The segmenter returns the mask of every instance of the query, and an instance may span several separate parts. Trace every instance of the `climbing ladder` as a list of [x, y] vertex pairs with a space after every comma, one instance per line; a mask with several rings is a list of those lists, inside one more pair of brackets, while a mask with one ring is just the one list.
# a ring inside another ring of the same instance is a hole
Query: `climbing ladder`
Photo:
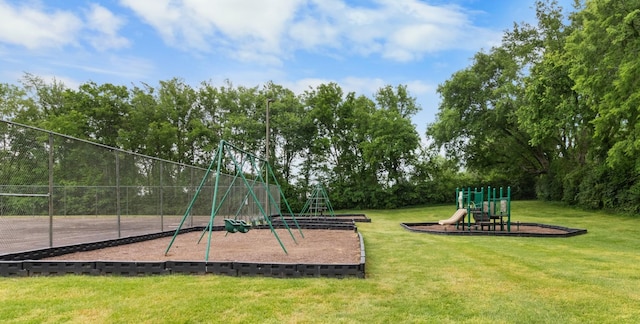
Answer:
[[327, 217], [325, 216], [336, 217], [330, 201], [328, 197], [327, 192], [321, 184], [317, 184], [314, 188], [303, 208], [301, 212], [301, 215], [316, 217]]

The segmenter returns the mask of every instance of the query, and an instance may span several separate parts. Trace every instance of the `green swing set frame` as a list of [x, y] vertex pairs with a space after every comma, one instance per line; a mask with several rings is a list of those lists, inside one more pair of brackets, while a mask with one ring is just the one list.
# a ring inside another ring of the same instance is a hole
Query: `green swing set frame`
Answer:
[[[266, 159], [260, 158], [221, 139], [213, 160], [207, 169], [168, 246], [164, 255], [168, 254], [175, 240], [191, 213], [193, 207], [201, 193], [204, 186], [210, 176], [215, 176], [215, 181], [209, 222], [202, 232], [198, 241], [198, 244], [208, 232], [207, 246], [204, 261], [208, 261], [211, 244], [214, 220], [218, 214], [223, 204], [230, 196], [236, 180], [241, 179], [247, 191], [242, 202], [251, 198], [259, 210], [261, 217], [252, 219], [250, 224], [238, 217], [242, 209], [242, 203], [238, 208], [234, 218], [224, 218], [224, 227], [227, 233], [247, 233], [251, 228], [259, 223], [268, 225], [285, 254], [289, 254], [271, 222], [271, 210], [275, 210], [283, 221], [284, 226], [297, 245], [297, 241], [289, 225], [281, 214], [282, 207], [271, 193], [269, 181], [278, 188], [278, 193], [288, 212], [293, 215], [291, 208], [284, 195], [269, 163]], [[220, 180], [224, 163], [230, 161], [232, 162], [236, 171], [231, 184], [227, 186], [226, 190], [223, 195]], [[254, 188], [263, 188], [265, 195], [265, 199], [259, 199]], [[292, 218], [293, 222], [303, 239], [304, 235], [295, 217]], [[246, 172], [247, 167], [257, 172]], [[251, 175], [251, 182], [246, 176]], [[215, 174], [211, 175], [213, 171], [215, 165]]]

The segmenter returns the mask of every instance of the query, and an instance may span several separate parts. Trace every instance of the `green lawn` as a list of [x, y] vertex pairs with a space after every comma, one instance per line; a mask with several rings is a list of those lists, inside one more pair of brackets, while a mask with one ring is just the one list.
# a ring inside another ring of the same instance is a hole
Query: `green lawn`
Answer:
[[216, 323], [500, 323], [631, 323], [640, 320], [640, 220], [636, 217], [586, 212], [541, 202], [521, 201], [512, 203], [512, 221], [533, 222], [588, 229], [588, 234], [567, 238], [473, 237], [433, 235], [409, 232], [400, 226], [400, 222], [425, 222], [448, 218], [454, 212], [455, 206], [404, 209], [389, 211], [364, 211], [373, 222], [358, 224], [366, 245], [366, 279], [286, 279], [212, 276], [100, 277], [78, 276], [52, 277], [0, 278], [0, 323]]

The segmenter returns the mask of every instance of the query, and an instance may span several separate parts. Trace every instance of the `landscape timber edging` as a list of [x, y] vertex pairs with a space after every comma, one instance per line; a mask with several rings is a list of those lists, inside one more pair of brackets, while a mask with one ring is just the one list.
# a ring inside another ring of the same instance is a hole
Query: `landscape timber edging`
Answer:
[[[319, 221], [332, 222], [366, 222], [370, 223], [371, 219], [364, 214], [345, 214], [323, 215], [312, 214], [306, 213], [308, 214], [296, 214], [295, 217], [298, 222], [305, 220]], [[278, 215], [272, 215], [271, 218], [272, 220], [276, 220], [282, 217], [288, 221], [294, 219], [290, 214], [282, 214], [282, 216]]]
[[[47, 260], [40, 259], [78, 252], [87, 251], [145, 241], [174, 235], [175, 231], [164, 232], [96, 242], [57, 247], [0, 255], [0, 277], [15, 277], [69, 275], [90, 275], [137, 276], [181, 274], [186, 275], [201, 275], [210, 274], [234, 276], [256, 276], [286, 278], [315, 277], [342, 278], [365, 278], [365, 258], [364, 241], [362, 235], [358, 233], [361, 252], [360, 263], [350, 264], [290, 264], [286, 263], [242, 262], [223, 261], [219, 262], [197, 261], [82, 261]], [[332, 227], [328, 224], [303, 224], [300, 228], [313, 229], [323, 229], [352, 230], [357, 232], [357, 227], [353, 224], [336, 224]], [[205, 230], [204, 226], [181, 229], [180, 233]], [[213, 231], [223, 231], [225, 226], [213, 226]], [[274, 224], [274, 227], [281, 228], [281, 224]]]
[[[401, 223], [400, 225], [409, 231], [437, 235], [447, 235], [470, 236], [496, 236], [519, 237], [570, 237], [587, 233], [587, 229], [579, 229], [560, 226], [536, 223], [519, 223], [520, 226], [535, 226], [545, 228], [557, 229], [566, 232], [557, 234], [545, 233], [517, 232], [512, 231], [510, 232], [484, 230], [446, 231], [423, 230], [414, 228], [412, 227], [423, 226], [438, 225], [438, 222], [425, 222], [421, 223]], [[517, 225], [515, 224], [511, 223], [512, 228]]]

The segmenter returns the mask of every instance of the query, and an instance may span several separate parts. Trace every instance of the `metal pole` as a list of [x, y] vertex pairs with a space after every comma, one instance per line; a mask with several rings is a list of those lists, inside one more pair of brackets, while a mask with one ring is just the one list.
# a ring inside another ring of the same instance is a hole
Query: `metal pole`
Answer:
[[49, 224], [49, 247], [53, 247], [53, 218], [54, 208], [53, 204], [54, 176], [53, 170], [54, 166], [54, 141], [53, 134], [49, 133], [48, 139], [49, 143], [49, 158], [48, 165], [49, 169], [48, 180], [49, 184], [48, 193], [48, 202]]
[[114, 150], [115, 156], [115, 164], [116, 198], [116, 208], [117, 220], [118, 234], [118, 238], [121, 238], [121, 212], [120, 189], [120, 169], [119, 152]]
[[[190, 168], [190, 172], [189, 189], [190, 187], [189, 191], [192, 193], [190, 198], [192, 198], [194, 194], [193, 192], [194, 188], [193, 179], [194, 181], [194, 169], [192, 168]], [[190, 212], [190, 226], [193, 226], [194, 222], [192, 214]], [[195, 165], [195, 156], [193, 164]]]
[[[511, 186], [507, 187], [507, 211], [508, 219], [507, 224], [508, 232], [510, 232], [511, 218], [511, 213], [510, 209], [511, 203], [511, 191], [510, 187]], [[518, 225], [519, 227], [519, 222]]]
[[[265, 158], [266, 156], [267, 165], [269, 165], [270, 150], [269, 146], [270, 140], [270, 127], [269, 123], [270, 115], [270, 103], [275, 100], [271, 98], [267, 98], [266, 101], [266, 151]], [[266, 207], [267, 213], [266, 217], [270, 217], [271, 213], [269, 194], [270, 193], [268, 168], [269, 167], [265, 168], [266, 190]]]
[[163, 197], [164, 192], [163, 181], [163, 177], [164, 169], [163, 167], [164, 163], [160, 162], [160, 176], [159, 180], [160, 184], [159, 193], [159, 203], [160, 223], [160, 230], [162, 231], [164, 230], [164, 226], [163, 222], [164, 220], [163, 207], [164, 202]]

